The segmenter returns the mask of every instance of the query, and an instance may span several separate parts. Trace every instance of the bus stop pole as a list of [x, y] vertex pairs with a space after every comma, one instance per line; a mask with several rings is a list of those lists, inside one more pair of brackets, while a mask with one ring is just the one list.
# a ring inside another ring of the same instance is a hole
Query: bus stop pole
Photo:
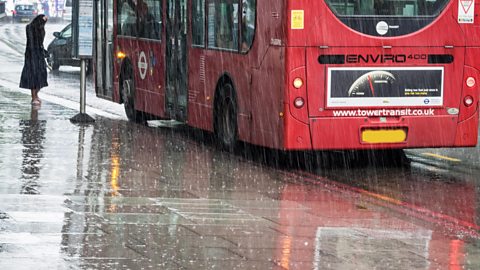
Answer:
[[85, 114], [86, 108], [86, 103], [85, 99], [86, 93], [86, 70], [85, 72], [86, 67], [85, 62], [86, 62], [84, 58], [81, 58], [81, 63], [80, 82], [80, 112], [81, 114]]
[[69, 120], [73, 123], [90, 123], [95, 121], [94, 119], [87, 114], [86, 113], [86, 60], [85, 58], [81, 58], [80, 87], [80, 112]]
[[72, 35], [74, 42], [74, 51], [73, 53], [76, 58], [80, 58], [81, 63], [80, 82], [80, 113], [69, 120], [73, 123], [90, 123], [96, 121], [86, 113], [86, 65], [87, 59], [93, 60], [93, 35], [94, 19], [93, 21], [94, 13], [94, 0], [77, 0], [79, 1], [74, 1], [72, 19]]

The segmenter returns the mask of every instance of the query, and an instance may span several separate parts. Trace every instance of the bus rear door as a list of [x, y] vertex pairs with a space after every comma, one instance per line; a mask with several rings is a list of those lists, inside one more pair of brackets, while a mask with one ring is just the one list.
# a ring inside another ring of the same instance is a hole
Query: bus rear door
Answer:
[[185, 121], [187, 117], [187, 66], [186, 39], [187, 23], [186, 0], [167, 0], [166, 40], [166, 109], [167, 117], [181, 121]]
[[113, 99], [113, 21], [113, 13], [107, 12], [113, 8], [113, 0], [108, 0], [106, 1], [96, 1], [97, 8], [95, 9], [96, 15], [96, 37], [95, 48], [96, 52], [94, 56], [95, 70], [95, 87], [97, 96], [111, 100]]

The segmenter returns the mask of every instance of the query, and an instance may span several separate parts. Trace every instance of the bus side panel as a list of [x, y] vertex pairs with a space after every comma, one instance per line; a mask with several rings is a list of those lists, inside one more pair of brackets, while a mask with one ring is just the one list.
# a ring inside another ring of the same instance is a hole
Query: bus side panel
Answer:
[[208, 89], [206, 85], [206, 56], [203, 49], [199, 48], [190, 48], [188, 54], [188, 68], [189, 72], [188, 87], [188, 120], [188, 124], [194, 127], [209, 131], [213, 131], [213, 102], [214, 98], [213, 93], [213, 89]]
[[267, 52], [260, 68], [253, 71], [252, 97], [251, 101], [252, 125], [252, 137], [251, 142], [254, 144], [267, 147], [282, 149], [284, 144], [283, 119], [281, 115], [284, 109], [284, 85], [285, 77], [284, 73], [285, 49], [281, 47], [270, 46]]
[[[138, 63], [134, 63], [136, 75], [136, 95], [135, 106], [141, 111], [157, 116], [163, 117], [165, 113], [165, 69], [163, 53], [165, 51], [162, 47], [162, 43], [153, 41], [149, 41], [140, 39], [138, 42], [139, 57], [137, 59]], [[142, 70], [138, 67], [143, 65]]]
[[[278, 148], [283, 148], [283, 122], [280, 115], [283, 110], [284, 54], [284, 26], [281, 13], [283, 6], [283, 0], [257, 1], [257, 15], [256, 32], [252, 46], [248, 52], [244, 53], [224, 51], [212, 48], [188, 48], [189, 74], [188, 124], [204, 130], [213, 131], [215, 92], [221, 81], [221, 77], [228, 77], [231, 81], [235, 90], [238, 109], [237, 113], [238, 135], [239, 140], [263, 146]], [[211, 37], [207, 35], [207, 39]]]
[[[187, 103], [187, 124], [190, 126], [211, 132], [213, 132], [213, 107], [215, 86], [207, 86], [206, 79], [207, 81], [207, 70], [212, 70], [207, 65], [206, 43], [202, 46], [194, 47], [192, 43], [193, 24], [194, 22], [192, 11], [193, 1], [189, 1], [192, 3], [187, 6], [188, 14], [187, 18], [188, 22], [187, 47], [187, 67], [188, 73], [187, 90], [188, 94]], [[204, 44], [207, 41], [204, 36]]]
[[280, 115], [283, 110], [285, 68], [284, 64], [285, 50], [282, 46], [284, 45], [285, 35], [284, 14], [282, 13], [285, 0], [279, 0], [261, 1], [257, 0], [256, 32], [251, 50], [247, 54], [249, 67], [252, 71], [250, 99], [246, 105], [250, 112], [251, 136], [250, 142], [257, 145], [275, 148], [283, 148], [284, 135], [283, 132], [283, 120]]
[[218, 87], [220, 87], [222, 77], [228, 77], [232, 83], [236, 93], [238, 113], [237, 114], [239, 139], [243, 141], [250, 141], [250, 99], [251, 91], [250, 87], [251, 75], [249, 61], [245, 61], [246, 57], [237, 53], [191, 48], [189, 51], [189, 76], [188, 89], [189, 93], [188, 100], [188, 124], [204, 130], [213, 131], [213, 115], [215, 92]]
[[[253, 92], [251, 81], [252, 83], [252, 70], [248, 63], [241, 69], [235, 69], [234, 65], [231, 68], [235, 75], [235, 79], [234, 84], [235, 84], [239, 108], [237, 116], [237, 123], [238, 139], [242, 141], [250, 142], [252, 139], [252, 115], [251, 110], [252, 90]], [[241, 60], [237, 61], [240, 62]]]

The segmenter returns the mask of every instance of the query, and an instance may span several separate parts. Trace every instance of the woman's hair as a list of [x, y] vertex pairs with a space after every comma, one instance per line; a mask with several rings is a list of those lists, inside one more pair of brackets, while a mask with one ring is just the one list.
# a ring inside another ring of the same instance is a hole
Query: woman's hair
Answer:
[[37, 15], [29, 24], [33, 31], [40, 34], [42, 39], [42, 41], [45, 36], [45, 29], [44, 27], [46, 23], [46, 20], [44, 19], [45, 15], [43, 14], [39, 14], [41, 15]]
[[46, 21], [44, 18], [46, 16], [43, 14], [39, 14], [41, 15], [38, 15], [32, 20], [30, 24], [35, 27], [40, 27], [45, 25]]

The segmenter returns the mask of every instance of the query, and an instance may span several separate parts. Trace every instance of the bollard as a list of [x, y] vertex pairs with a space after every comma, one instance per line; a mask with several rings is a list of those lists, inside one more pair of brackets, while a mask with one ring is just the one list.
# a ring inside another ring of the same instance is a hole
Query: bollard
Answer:
[[73, 123], [91, 123], [95, 121], [95, 120], [86, 113], [86, 60], [85, 58], [81, 58], [81, 63], [80, 84], [80, 112], [69, 120]]

